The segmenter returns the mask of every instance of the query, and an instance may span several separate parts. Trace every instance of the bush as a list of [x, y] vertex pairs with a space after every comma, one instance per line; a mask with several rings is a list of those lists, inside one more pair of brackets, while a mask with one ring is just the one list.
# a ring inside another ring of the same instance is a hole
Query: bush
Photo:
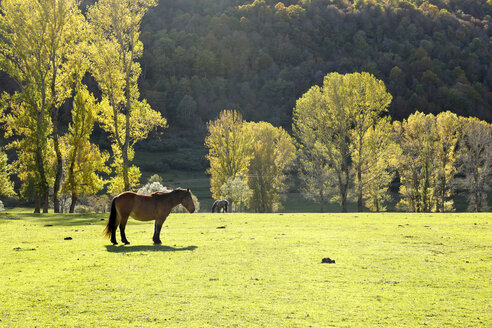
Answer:
[[76, 213], [92, 213], [92, 208], [86, 205], [76, 205], [74, 211]]
[[160, 192], [167, 191], [169, 190], [160, 183], [162, 182], [155, 181], [154, 182], [150, 182], [145, 185], [138, 190], [137, 193], [147, 195], [149, 195], [155, 192]]

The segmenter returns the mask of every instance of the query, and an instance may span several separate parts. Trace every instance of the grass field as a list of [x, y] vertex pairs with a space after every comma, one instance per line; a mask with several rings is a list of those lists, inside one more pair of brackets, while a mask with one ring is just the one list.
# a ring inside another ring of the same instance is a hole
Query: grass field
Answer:
[[[126, 229], [131, 246], [113, 246], [101, 236], [106, 215], [94, 214], [33, 215], [26, 212], [9, 210], [0, 214], [0, 326], [7, 327], [425, 327], [490, 327], [492, 323], [492, 214], [225, 214], [171, 214], [162, 233], [163, 246], [151, 245], [152, 224], [130, 221]], [[337, 263], [322, 265], [321, 260], [328, 257]]]

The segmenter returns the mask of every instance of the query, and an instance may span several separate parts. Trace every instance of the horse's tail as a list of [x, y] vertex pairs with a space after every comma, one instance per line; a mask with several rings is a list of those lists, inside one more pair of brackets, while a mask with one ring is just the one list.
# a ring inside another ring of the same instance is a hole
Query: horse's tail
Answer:
[[116, 231], [117, 227], [117, 214], [115, 204], [115, 197], [112, 201], [110, 214], [109, 219], [106, 226], [104, 230], [104, 234], [107, 238], [111, 238], [112, 234]]

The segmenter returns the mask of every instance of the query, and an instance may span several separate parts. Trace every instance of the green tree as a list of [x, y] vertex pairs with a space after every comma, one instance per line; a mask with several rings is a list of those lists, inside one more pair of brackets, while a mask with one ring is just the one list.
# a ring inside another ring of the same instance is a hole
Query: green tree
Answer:
[[0, 195], [7, 197], [15, 196], [14, 186], [11, 180], [10, 181], [10, 176], [12, 172], [12, 168], [8, 161], [7, 155], [2, 151], [0, 149]]
[[[62, 176], [62, 156], [59, 143], [58, 123], [59, 109], [63, 103], [71, 94], [71, 72], [73, 63], [72, 59], [77, 51], [77, 45], [86, 34], [82, 32], [84, 19], [78, 8], [75, 0], [6, 0], [1, 2], [0, 27], [0, 65], [21, 87], [16, 96], [11, 99], [30, 112], [36, 123], [31, 126], [33, 130], [34, 158], [37, 174], [36, 183], [38, 196], [43, 198], [43, 211], [48, 212], [48, 193], [49, 187], [43, 155], [43, 148], [47, 137], [51, 136], [56, 157], [56, 171], [53, 189], [55, 212], [59, 211], [58, 195]], [[16, 111], [18, 115], [26, 112]]]
[[348, 95], [343, 85], [343, 75], [332, 73], [325, 76], [322, 87], [314, 86], [305, 93], [301, 98], [297, 100], [293, 115], [293, 131], [304, 151], [315, 153], [321, 156], [311, 156], [311, 158], [320, 160], [319, 166], [326, 166], [335, 181], [334, 188], [338, 191], [330, 190], [331, 194], [338, 194], [332, 200], [338, 201], [343, 212], [347, 212], [347, 196], [351, 181], [350, 162], [350, 131], [351, 125], [350, 120], [351, 114], [347, 107], [340, 106]]
[[135, 143], [146, 138], [151, 131], [158, 127], [166, 127], [166, 121], [159, 112], [154, 111], [146, 101], [139, 100], [138, 79], [141, 73], [140, 65], [136, 60], [142, 56], [143, 50], [143, 45], [139, 38], [141, 21], [148, 9], [156, 5], [156, 0], [100, 0], [88, 10], [88, 19], [93, 32], [97, 36], [92, 49], [92, 73], [103, 93], [104, 101], [103, 113], [101, 117], [101, 124], [104, 130], [109, 133], [114, 144], [112, 147], [116, 177], [111, 180], [110, 190], [115, 193], [135, 188], [138, 183], [140, 172], [135, 166], [130, 166], [134, 154], [133, 147]]
[[[365, 136], [370, 129], [375, 126], [391, 102], [391, 95], [387, 93], [384, 84], [369, 73], [358, 73], [342, 75], [337, 73], [331, 73], [325, 76], [322, 87], [314, 86], [297, 101], [294, 111], [294, 121], [293, 130], [300, 144], [303, 157], [318, 161], [311, 164], [311, 171], [315, 168], [324, 172], [321, 176], [332, 175], [338, 195], [334, 198], [340, 203], [343, 212], [347, 212], [347, 202], [349, 189], [354, 181], [351, 171], [355, 171], [355, 176], [358, 210], [362, 210], [363, 200], [363, 169], [368, 155], [365, 144]], [[335, 194], [329, 188], [328, 193]]]
[[217, 199], [221, 196], [220, 188], [230, 178], [245, 175], [248, 171], [248, 167], [250, 155], [249, 150], [249, 144], [252, 138], [243, 132], [243, 121], [242, 116], [237, 110], [225, 110], [220, 113], [218, 120], [207, 122], [208, 134], [205, 139], [205, 145], [208, 149], [208, 153], [206, 157], [210, 163], [210, 167], [207, 171], [211, 176], [211, 185], [210, 189], [213, 197]]
[[434, 160], [435, 164], [434, 181], [435, 182], [434, 193], [435, 211], [442, 212], [449, 211], [454, 209], [453, 202], [450, 198], [453, 192], [452, 183], [457, 172], [456, 157], [456, 151], [459, 134], [459, 119], [457, 115], [451, 112], [447, 111], [441, 113], [436, 116], [435, 139], [435, 155]]
[[369, 210], [378, 212], [386, 210], [386, 204], [391, 198], [388, 189], [396, 173], [397, 166], [397, 162], [401, 154], [401, 150], [394, 137], [392, 126], [389, 122], [389, 119], [379, 120], [376, 126], [369, 128], [364, 137], [364, 141], [366, 149], [366, 156], [362, 166], [362, 181], [364, 181], [363, 190], [363, 196], [366, 206]]
[[284, 183], [286, 178], [285, 171], [295, 158], [295, 147], [292, 139], [285, 130], [279, 127], [275, 127], [269, 123], [265, 122], [249, 122], [245, 124], [243, 133], [251, 136], [252, 140], [250, 147], [251, 156], [249, 161], [248, 170], [248, 184], [253, 192], [250, 203], [250, 208], [257, 212], [276, 212], [281, 206], [280, 198], [286, 187]]
[[66, 178], [63, 188], [65, 193], [69, 193], [71, 197], [70, 213], [74, 212], [75, 206], [78, 199], [83, 196], [94, 195], [103, 188], [105, 183], [98, 172], [109, 174], [110, 171], [106, 164], [109, 158], [109, 154], [105, 152], [101, 152], [98, 147], [90, 142], [90, 138], [98, 113], [98, 107], [95, 99], [85, 86], [78, 84], [76, 91], [72, 113], [72, 122], [69, 126], [68, 133], [65, 138], [67, 145], [67, 155]]
[[401, 199], [398, 205], [400, 208], [415, 212], [430, 212], [433, 206], [432, 201], [433, 192], [434, 185], [432, 181], [433, 178], [435, 150], [435, 116], [431, 114], [426, 115], [420, 112], [416, 112], [401, 122], [396, 122], [395, 127], [402, 150], [402, 154], [399, 160], [400, 165], [398, 169], [401, 184], [400, 189], [400, 193]]
[[307, 150], [301, 146], [298, 153], [299, 163], [299, 176], [303, 183], [301, 190], [305, 198], [320, 204], [320, 212], [324, 212], [324, 205], [331, 195], [328, 193], [333, 188], [330, 186], [334, 185], [333, 176], [330, 172], [330, 169], [321, 154], [317, 153], [315, 149]]
[[458, 180], [458, 186], [466, 191], [466, 195], [468, 199], [468, 210], [473, 211], [480, 212], [488, 210], [487, 201], [487, 197], [492, 185], [492, 125], [476, 118], [460, 118], [460, 133], [459, 142], [458, 161], [460, 170], [465, 177]]
[[54, 151], [52, 140], [49, 137], [51, 130], [51, 121], [49, 115], [44, 115], [37, 108], [34, 100], [24, 88], [24, 92], [20, 92], [10, 97], [4, 95], [4, 100], [8, 105], [10, 109], [9, 113], [0, 118], [4, 124], [6, 138], [14, 138], [7, 146], [7, 149], [15, 149], [17, 154], [17, 159], [11, 164], [22, 183], [20, 191], [21, 196], [35, 201], [35, 213], [39, 213], [42, 207], [45, 214], [48, 210], [48, 198], [49, 186], [54, 182], [54, 164], [53, 159], [57, 157]]
[[343, 85], [347, 90], [348, 94], [338, 106], [346, 107], [350, 113], [352, 126], [351, 133], [351, 140], [352, 164], [355, 171], [355, 183], [357, 202], [357, 208], [359, 212], [363, 210], [363, 190], [366, 183], [363, 178], [365, 177], [364, 169], [367, 165], [368, 157], [372, 155], [372, 149], [368, 148], [365, 142], [368, 131], [376, 126], [383, 119], [382, 116], [387, 111], [393, 97], [386, 91], [384, 83], [368, 73], [353, 73], [344, 76]]

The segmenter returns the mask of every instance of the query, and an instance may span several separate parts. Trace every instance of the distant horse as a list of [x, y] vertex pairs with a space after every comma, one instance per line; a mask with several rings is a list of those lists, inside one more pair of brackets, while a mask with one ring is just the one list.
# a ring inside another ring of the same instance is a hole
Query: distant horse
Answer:
[[173, 208], [181, 203], [191, 214], [196, 210], [192, 199], [190, 189], [178, 188], [174, 190], [165, 192], [157, 192], [150, 195], [144, 195], [131, 192], [124, 192], [112, 199], [110, 215], [104, 233], [111, 241], [115, 246], [117, 244], [116, 237], [116, 232], [118, 225], [121, 233], [121, 241], [126, 245], [130, 244], [127, 239], [125, 233], [125, 229], [129, 216], [140, 221], [150, 221], [155, 220], [153, 240], [155, 244], [161, 244], [160, 235], [161, 229], [163, 224]]
[[225, 211], [227, 214], [228, 210], [228, 201], [226, 200], [216, 200], [213, 204], [212, 209], [212, 213], [216, 212], [215, 211], [216, 208], [218, 210], [216, 211], [220, 213], [221, 208], [222, 209], [224, 213]]

